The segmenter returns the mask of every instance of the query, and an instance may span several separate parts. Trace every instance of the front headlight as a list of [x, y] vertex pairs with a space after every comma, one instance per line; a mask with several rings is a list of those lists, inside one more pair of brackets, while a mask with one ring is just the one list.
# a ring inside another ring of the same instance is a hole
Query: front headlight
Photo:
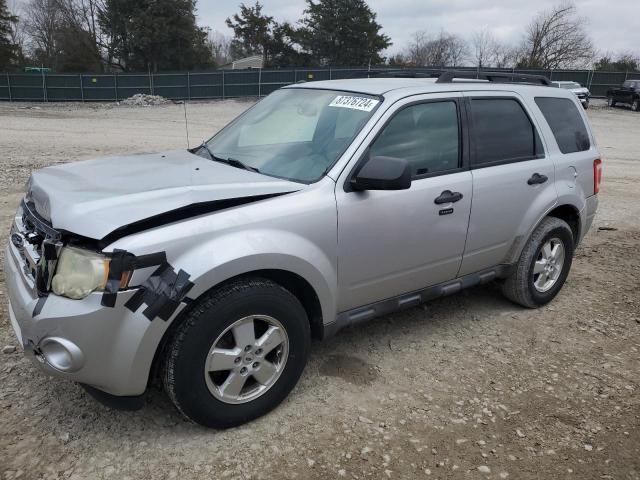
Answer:
[[109, 269], [109, 259], [106, 257], [97, 253], [73, 247], [64, 247], [62, 251], [57, 264], [56, 272], [52, 280], [52, 289], [55, 294], [73, 299], [82, 299], [88, 296], [92, 291], [104, 289], [107, 281]]

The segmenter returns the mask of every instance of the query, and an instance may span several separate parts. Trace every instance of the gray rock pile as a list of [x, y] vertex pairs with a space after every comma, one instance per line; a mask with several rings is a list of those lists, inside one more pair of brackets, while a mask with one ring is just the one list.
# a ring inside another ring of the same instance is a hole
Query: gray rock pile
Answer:
[[171, 101], [161, 96], [144, 94], [136, 94], [120, 102], [122, 105], [133, 106], [149, 106], [162, 105], [170, 103]]

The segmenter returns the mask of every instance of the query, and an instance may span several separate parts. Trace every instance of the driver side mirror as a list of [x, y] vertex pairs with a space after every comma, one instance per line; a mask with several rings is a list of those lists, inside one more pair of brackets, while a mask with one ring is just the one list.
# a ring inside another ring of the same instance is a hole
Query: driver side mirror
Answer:
[[350, 182], [352, 189], [356, 191], [375, 190], [400, 190], [409, 189], [411, 185], [411, 166], [407, 160], [400, 158], [381, 156], [376, 156], [369, 158], [366, 162], [352, 178]]

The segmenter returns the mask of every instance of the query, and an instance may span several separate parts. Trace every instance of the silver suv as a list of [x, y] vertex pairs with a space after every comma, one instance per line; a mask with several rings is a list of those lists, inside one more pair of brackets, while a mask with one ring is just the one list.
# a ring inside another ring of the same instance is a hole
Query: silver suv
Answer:
[[411, 78], [352, 79], [291, 85], [270, 94], [198, 148], [154, 154], [113, 157], [50, 167], [33, 173], [11, 231], [5, 268], [12, 326], [26, 353], [46, 372], [82, 384], [95, 398], [118, 408], [139, 408], [148, 385], [158, 380], [182, 414], [207, 427], [230, 427], [253, 419], [276, 407], [296, 385], [308, 358], [311, 338], [325, 338], [346, 327], [481, 283], [499, 281], [507, 298], [525, 307], [536, 308], [554, 299], [567, 279], [575, 248], [592, 224], [601, 177], [600, 154], [579, 100], [568, 90], [521, 83], [537, 81], [525, 78], [461, 81], [456, 74], [437, 79]]

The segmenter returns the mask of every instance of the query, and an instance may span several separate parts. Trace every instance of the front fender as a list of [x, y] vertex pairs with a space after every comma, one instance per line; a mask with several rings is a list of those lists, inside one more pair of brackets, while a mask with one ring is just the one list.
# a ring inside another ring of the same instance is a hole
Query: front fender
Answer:
[[336, 309], [335, 303], [337, 284], [337, 274], [334, 261], [318, 246], [302, 236], [289, 232], [269, 230], [253, 230], [236, 232], [212, 239], [176, 257], [175, 268], [181, 268], [191, 274], [191, 280], [195, 285], [189, 293], [189, 298], [197, 298], [211, 288], [231, 278], [260, 270], [283, 270], [297, 275], [303, 278], [312, 286], [318, 297], [321, 306], [323, 322], [328, 323], [334, 320]]

